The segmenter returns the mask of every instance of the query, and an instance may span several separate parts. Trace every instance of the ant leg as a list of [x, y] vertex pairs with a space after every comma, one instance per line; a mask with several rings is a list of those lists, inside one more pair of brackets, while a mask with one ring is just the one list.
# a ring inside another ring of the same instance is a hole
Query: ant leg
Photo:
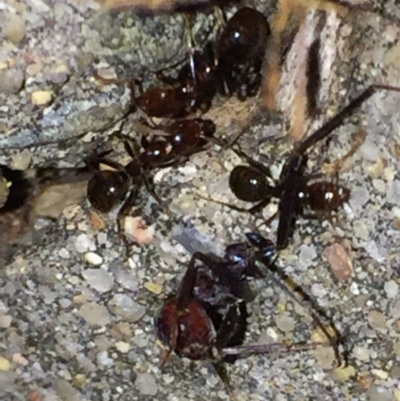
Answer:
[[[344, 340], [341, 334], [331, 319], [327, 314], [316, 302], [313, 298], [305, 292], [301, 286], [296, 283], [292, 277], [285, 273], [282, 269], [278, 269], [275, 264], [271, 264], [264, 270], [271, 273], [269, 276], [275, 284], [279, 287], [294, 301], [305, 309], [308, 310], [311, 317], [317, 327], [319, 327], [326, 337], [334, 350], [339, 367], [341, 364], [341, 358], [338, 346], [340, 344], [344, 347]], [[334, 332], [334, 337], [323, 324], [320, 318], [322, 318], [328, 322], [330, 329]], [[347, 366], [348, 354], [346, 349], [344, 356], [344, 361]], [[276, 274], [280, 280], [274, 276]]]
[[161, 199], [157, 194], [154, 189], [153, 183], [148, 179], [147, 174], [146, 176], [147, 171], [144, 171], [146, 172], [142, 175], [144, 186], [145, 184], [146, 189], [148, 192], [164, 210], [166, 214], [170, 215], [170, 212], [168, 207]]
[[235, 399], [226, 368], [224, 363], [222, 362], [213, 362], [212, 365], [216, 372], [219, 377], [223, 383], [227, 392], [231, 401]]
[[231, 148], [238, 156], [242, 158], [251, 166], [255, 168], [266, 175], [267, 177], [272, 178], [272, 175], [270, 171], [266, 166], [250, 157], [246, 153], [242, 151], [240, 146], [241, 145], [237, 144], [235, 145], [239, 148], [237, 149]]
[[220, 201], [207, 197], [198, 194], [194, 194], [195, 197], [225, 206], [231, 209], [239, 212], [243, 212], [253, 214], [263, 209], [270, 201], [270, 197], [264, 199], [259, 202], [253, 206], [249, 208], [242, 208], [235, 205]]
[[288, 344], [280, 343], [256, 344], [245, 345], [243, 346], [227, 347], [222, 349], [221, 351], [223, 355], [228, 356], [235, 356], [238, 358], [245, 358], [252, 355], [269, 354], [276, 352], [282, 353], [301, 352], [316, 349], [318, 346], [325, 345], [325, 343], [319, 342], [312, 342], [308, 343], [304, 342], [299, 342], [295, 343]]
[[177, 310], [182, 310], [190, 299], [192, 299], [192, 294], [196, 279], [197, 273], [198, 268], [199, 270], [199, 265], [196, 265], [196, 261], [199, 261], [205, 265], [212, 267], [214, 264], [213, 260], [208, 256], [200, 252], [195, 252], [192, 256], [189, 263], [188, 267], [182, 280], [180, 286], [178, 294], [177, 305]]
[[183, 15], [185, 23], [185, 28], [187, 33], [186, 37], [189, 55], [189, 61], [190, 69], [193, 80], [196, 84], [197, 86], [197, 81], [196, 68], [194, 58], [195, 47], [192, 32], [192, 26], [191, 15], [189, 12], [185, 12]]
[[342, 124], [345, 119], [352, 115], [354, 111], [379, 90], [384, 90], [400, 92], [400, 87], [396, 87], [382, 84], [373, 84], [366, 89], [333, 117], [319, 129], [310, 136], [300, 143], [296, 150], [295, 150], [297, 154], [303, 154], [306, 150], [327, 137], [331, 132]]
[[351, 149], [340, 159], [334, 163], [333, 164], [333, 171], [332, 171], [335, 176], [336, 180], [337, 183], [338, 179], [338, 176], [339, 172], [344, 172], [343, 168], [346, 161], [354, 155], [364, 143], [366, 138], [366, 130], [361, 127], [360, 129], [355, 136], [356, 136], [356, 140], [355, 140]]

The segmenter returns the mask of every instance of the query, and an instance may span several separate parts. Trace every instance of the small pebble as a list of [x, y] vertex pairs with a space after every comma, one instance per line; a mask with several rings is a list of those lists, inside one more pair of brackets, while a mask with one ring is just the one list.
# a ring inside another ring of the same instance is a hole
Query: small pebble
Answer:
[[7, 314], [0, 313], [0, 328], [2, 328], [4, 329], [9, 327], [11, 323], [12, 319], [13, 318], [9, 315], [5, 315]]
[[394, 401], [394, 396], [391, 390], [381, 387], [379, 387], [375, 384], [373, 384], [370, 389], [369, 389], [367, 394], [368, 398], [367, 397], [368, 401]]
[[336, 243], [325, 248], [324, 254], [327, 258], [333, 273], [335, 277], [339, 280], [346, 280], [350, 278], [352, 274], [353, 267], [351, 257], [347, 249], [343, 245]]
[[346, 367], [339, 367], [335, 369], [334, 374], [338, 380], [346, 381], [347, 380], [351, 377], [356, 375], [356, 371], [354, 367], [350, 365]]
[[12, 157], [12, 160], [11, 167], [16, 170], [23, 170], [23, 171], [27, 170], [31, 162], [32, 158], [32, 154], [30, 150], [28, 149], [24, 149], [24, 150], [18, 153]]
[[122, 353], [128, 353], [131, 348], [130, 344], [126, 342], [120, 341], [119, 340], [116, 344], [116, 349]]
[[51, 91], [36, 91], [31, 94], [31, 100], [33, 104], [38, 105], [46, 105], [50, 103], [53, 95]]
[[24, 81], [24, 74], [20, 70], [16, 69], [10, 69], [8, 70], [0, 70], [0, 93], [9, 94], [15, 94], [19, 92], [22, 88]]
[[376, 310], [373, 310], [369, 312], [368, 317], [368, 321], [371, 327], [375, 329], [376, 330], [386, 330], [387, 326], [386, 325], [386, 317], [383, 313]]
[[90, 221], [93, 228], [97, 231], [103, 230], [106, 226], [104, 220], [97, 212], [93, 211], [91, 211], [90, 214]]
[[317, 255], [316, 253], [315, 246], [313, 245], [302, 245], [300, 248], [299, 258], [299, 262], [304, 266], [308, 267], [311, 263], [313, 259], [315, 259]]
[[90, 264], [97, 266], [101, 265], [103, 262], [103, 260], [101, 256], [93, 252], [89, 252], [85, 254], [85, 260]]
[[144, 395], [154, 396], [156, 395], [158, 391], [158, 387], [156, 382], [154, 376], [149, 373], [138, 373], [135, 381], [135, 385], [139, 392]]
[[78, 253], [84, 253], [88, 251], [90, 247], [91, 244], [89, 238], [86, 234], [80, 234], [76, 239], [75, 244], [75, 248]]
[[90, 302], [83, 304], [79, 311], [80, 315], [85, 319], [88, 324], [93, 326], [95, 325], [100, 326], [104, 326], [108, 324], [110, 320], [110, 316], [108, 311], [106, 307], [102, 305], [97, 304], [93, 302]]
[[116, 314], [120, 316], [122, 319], [132, 323], [137, 321], [141, 319], [144, 315], [146, 311], [145, 307], [135, 302], [129, 297], [123, 294], [115, 294], [109, 304], [110, 309]]
[[365, 347], [360, 346], [356, 346], [354, 349], [353, 353], [356, 358], [361, 361], [368, 361], [370, 360], [370, 356], [369, 349]]
[[116, 278], [116, 280], [122, 287], [127, 289], [135, 293], [139, 290], [140, 285], [137, 277], [130, 271], [126, 271], [122, 269], [118, 268], [118, 270], [114, 273]]
[[319, 283], [317, 283], [312, 285], [311, 290], [312, 294], [318, 298], [322, 298], [322, 297], [326, 296], [327, 292], [323, 285]]
[[10, 369], [11, 365], [9, 361], [5, 358], [4, 357], [0, 357], [0, 371], [8, 371]]
[[8, 39], [15, 44], [17, 44], [25, 37], [26, 33], [26, 29], [25, 20], [21, 16], [14, 14], [8, 14], [7, 22], [3, 28], [3, 32]]
[[385, 291], [389, 299], [390, 298], [396, 298], [398, 294], [398, 284], [393, 280], [389, 280], [391, 281], [386, 282], [384, 286]]
[[330, 369], [334, 366], [336, 359], [334, 351], [331, 347], [324, 347], [322, 346], [317, 348], [314, 352], [315, 357], [317, 360], [319, 366], [323, 369]]
[[162, 285], [155, 283], [149, 282], [145, 282], [143, 286], [149, 291], [154, 294], [158, 295], [161, 294], [163, 287]]
[[386, 380], [389, 376], [389, 373], [380, 369], [372, 369], [371, 373], [378, 378], [382, 380]]
[[290, 316], [286, 314], [278, 315], [275, 319], [276, 324], [279, 329], [284, 332], [289, 332], [293, 331], [295, 327], [295, 323], [294, 319]]
[[97, 355], [96, 360], [98, 365], [105, 367], [109, 367], [113, 365], [114, 364], [114, 360], [108, 356], [108, 352], [106, 351], [100, 351]]
[[27, 366], [29, 362], [26, 358], [19, 353], [14, 353], [12, 357], [13, 362], [17, 363], [18, 364], [23, 366]]
[[88, 269], [84, 271], [83, 270], [82, 275], [89, 285], [97, 291], [103, 293], [110, 291], [114, 283], [114, 279], [112, 275], [103, 269]]

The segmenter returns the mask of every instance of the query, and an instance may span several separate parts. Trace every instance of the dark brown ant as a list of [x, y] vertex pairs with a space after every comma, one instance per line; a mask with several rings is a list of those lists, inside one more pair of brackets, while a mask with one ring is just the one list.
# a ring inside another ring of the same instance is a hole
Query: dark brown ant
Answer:
[[266, 50], [267, 40], [271, 32], [269, 25], [264, 15], [253, 8], [245, 7], [240, 9], [228, 20], [226, 25], [219, 38], [217, 48], [219, 73], [227, 87], [229, 94], [237, 94], [238, 98], [242, 100], [257, 93], [261, 83], [261, 70], [264, 56]]
[[[207, 145], [210, 141], [214, 142], [218, 142], [214, 137], [216, 128], [214, 123], [208, 119], [195, 118], [195, 119], [176, 120], [165, 124], [152, 125], [143, 120], [143, 124], [157, 130], [159, 135], [167, 141], [170, 146], [168, 157], [163, 156], [163, 160], [158, 160], [157, 167], [163, 167], [168, 164], [176, 162], [184, 162], [188, 157], [205, 149]], [[143, 136], [142, 145], [145, 149], [151, 148], [150, 142]]]
[[[148, 117], [167, 118], [183, 118], [198, 111], [203, 113], [208, 110], [217, 91], [224, 95], [237, 95], [242, 100], [257, 93], [261, 82], [261, 67], [266, 47], [266, 40], [270, 33], [269, 25], [263, 14], [252, 8], [245, 7], [237, 11], [227, 23], [219, 38], [215, 52], [211, 42], [207, 43], [203, 51], [195, 51], [190, 32], [189, 36], [189, 62], [180, 69], [177, 78], [165, 77], [161, 71], [157, 72], [157, 77], [169, 86], [165, 87], [153, 87], [144, 91], [141, 81], [133, 79], [107, 79], [95, 74], [95, 78], [104, 85], [129, 83], [132, 97], [132, 106], [141, 109]], [[189, 19], [185, 17], [187, 30], [191, 31]], [[139, 90], [139, 94], [135, 95], [137, 89]]]
[[[212, 256], [199, 252], [194, 253], [179, 288], [178, 294], [167, 298], [155, 322], [157, 336], [166, 348], [166, 352], [161, 365], [164, 365], [173, 351], [179, 356], [195, 360], [210, 360], [226, 386], [230, 394], [231, 392], [226, 372], [223, 366], [225, 362], [233, 363], [236, 359], [255, 354], [265, 354], [274, 351], [301, 351], [311, 349], [321, 343], [295, 343], [291, 345], [277, 344], [242, 345], [246, 334], [248, 313], [246, 296], [248, 279], [262, 278], [277, 270], [274, 266], [276, 251], [273, 243], [257, 233], [249, 233], [245, 235], [249, 242], [232, 244], [227, 247], [223, 258]], [[336, 351], [337, 340], [332, 338], [319, 319], [320, 310], [312, 314], [313, 320], [323, 329]], [[303, 300], [310, 302], [310, 297], [291, 284], [291, 288], [301, 295]], [[274, 279], [298, 302], [297, 298], [276, 278]], [[284, 273], [280, 273], [281, 278], [288, 279]], [[323, 317], [327, 318], [326, 314], [322, 312]]]
[[118, 231], [126, 246], [128, 241], [122, 230], [122, 220], [127, 214], [137, 198], [142, 187], [144, 185], [149, 193], [162, 205], [161, 201], [155, 193], [152, 185], [151, 172], [154, 169], [180, 165], [186, 161], [192, 155], [205, 149], [206, 144], [212, 139], [215, 130], [215, 126], [211, 120], [201, 119], [175, 121], [160, 127], [166, 132], [166, 136], [148, 141], [143, 135], [141, 143], [143, 151], [137, 155], [132, 147], [128, 142], [124, 142], [125, 150], [133, 160], [125, 166], [105, 158], [104, 155], [86, 159], [87, 164], [93, 166], [102, 164], [110, 167], [114, 170], [100, 170], [95, 172], [88, 182], [87, 195], [90, 204], [96, 209], [104, 213], [108, 213], [124, 200], [123, 205], [119, 211], [117, 221]]
[[156, 141], [149, 143], [146, 149], [138, 155], [129, 143], [125, 141], [124, 144], [125, 150], [133, 160], [125, 166], [106, 158], [100, 157], [89, 158], [87, 163], [108, 166], [114, 170], [99, 170], [94, 173], [88, 182], [87, 191], [87, 197], [91, 205], [97, 210], [103, 213], [108, 213], [123, 201], [124, 201], [118, 213], [117, 220], [117, 224], [118, 232], [128, 251], [128, 240], [122, 228], [122, 224], [123, 220], [131, 209], [140, 193], [142, 186], [145, 185], [149, 193], [161, 204], [161, 202], [154, 191], [150, 174], [151, 170], [157, 167], [168, 155], [167, 141]]
[[308, 206], [316, 212], [328, 213], [335, 210], [348, 200], [350, 194], [348, 189], [335, 183], [325, 181], [309, 184], [310, 177], [306, 175], [306, 168], [308, 159], [307, 152], [315, 145], [329, 136], [337, 127], [378, 90], [400, 91], [400, 88], [384, 85], [375, 84], [370, 86], [320, 128], [304, 140], [296, 144], [285, 163], [280, 176], [279, 182], [273, 185], [269, 184], [270, 173], [268, 168], [245, 155], [242, 151], [235, 151], [249, 162], [249, 166], [236, 166], [230, 174], [229, 183], [230, 189], [239, 200], [257, 203], [249, 209], [241, 208], [220, 202], [216, 202], [240, 211], [253, 213], [265, 207], [270, 201], [274, 197], [279, 199], [279, 220], [276, 245], [278, 250], [284, 249], [287, 245], [298, 216], [302, 214], [304, 206]]

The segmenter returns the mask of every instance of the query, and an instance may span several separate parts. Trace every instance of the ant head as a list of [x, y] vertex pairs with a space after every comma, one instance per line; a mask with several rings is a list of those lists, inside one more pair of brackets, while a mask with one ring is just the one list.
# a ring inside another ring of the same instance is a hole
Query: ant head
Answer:
[[247, 276], [247, 271], [251, 262], [252, 258], [250, 252], [250, 247], [245, 243], [238, 243], [232, 244], [227, 246], [225, 250], [224, 260], [229, 264], [229, 270], [233, 273], [239, 278], [244, 275]]
[[248, 241], [253, 247], [257, 248], [257, 251], [255, 255], [255, 259], [259, 260], [268, 267], [268, 266], [272, 265], [275, 260], [277, 256], [277, 252], [276, 248], [274, 244], [271, 240], [267, 239], [258, 233], [252, 232], [245, 234]]

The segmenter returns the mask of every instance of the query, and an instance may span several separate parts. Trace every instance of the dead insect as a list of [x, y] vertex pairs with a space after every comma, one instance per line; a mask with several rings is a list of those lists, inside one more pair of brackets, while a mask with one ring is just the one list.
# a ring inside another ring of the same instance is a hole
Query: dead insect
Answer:
[[[289, 346], [283, 343], [271, 344], [243, 345], [247, 328], [248, 280], [254, 278], [262, 278], [271, 273], [271, 267], [274, 263], [276, 252], [274, 244], [257, 233], [246, 233], [248, 242], [232, 244], [227, 247], [223, 258], [212, 256], [199, 252], [194, 253], [180, 285], [178, 293], [167, 298], [155, 322], [157, 336], [167, 349], [162, 364], [164, 365], [173, 351], [180, 356], [195, 360], [210, 360], [231, 394], [230, 386], [224, 367], [224, 362], [234, 362], [236, 359], [254, 354], [265, 354], [274, 351], [290, 352], [308, 350], [320, 345], [320, 343], [295, 343]], [[322, 326], [315, 313], [312, 318]], [[329, 340], [336, 346], [328, 333]]]
[[[257, 203], [249, 209], [239, 207], [221, 202], [216, 202], [238, 211], [254, 213], [262, 209], [270, 202], [271, 198], [279, 198], [279, 220], [276, 245], [278, 250], [285, 248], [292, 233], [298, 216], [303, 213], [304, 207], [306, 206], [317, 212], [326, 214], [334, 211], [349, 199], [350, 193], [348, 189], [333, 182], [324, 181], [310, 183], [311, 178], [306, 173], [308, 157], [307, 152], [319, 142], [327, 138], [349, 116], [378, 90], [400, 91], [400, 88], [384, 85], [371, 85], [320, 128], [304, 140], [296, 144], [294, 149], [289, 155], [284, 165], [278, 182], [270, 184], [272, 179], [268, 168], [262, 164], [249, 157], [239, 150], [235, 151], [248, 162], [250, 166], [240, 165], [235, 167], [230, 174], [229, 183], [230, 188], [237, 198], [243, 201]], [[356, 151], [352, 150], [348, 153], [352, 154]]]

